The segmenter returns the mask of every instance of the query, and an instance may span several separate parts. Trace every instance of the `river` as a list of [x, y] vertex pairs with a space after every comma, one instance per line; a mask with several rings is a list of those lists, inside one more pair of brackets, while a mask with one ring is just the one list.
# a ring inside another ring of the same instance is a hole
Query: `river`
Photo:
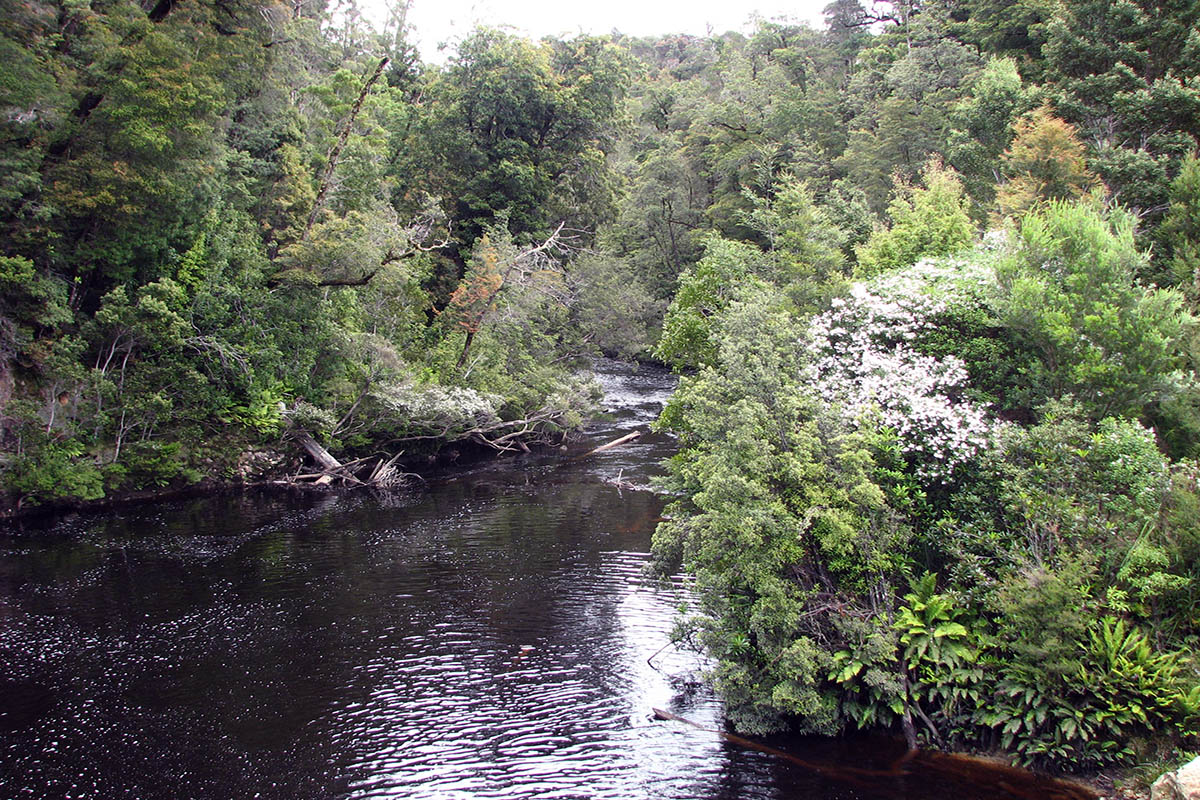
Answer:
[[[607, 412], [564, 452], [541, 452], [462, 467], [410, 493], [297, 496], [249, 492], [66, 517], [0, 529], [0, 798], [56, 798], [801, 798], [805, 800], [1066, 797], [1083, 795], [1021, 773], [931, 754], [888, 773], [902, 747], [889, 739], [774, 739], [791, 757], [744, 748], [721, 737], [721, 705], [701, 683], [702, 657], [671, 645], [669, 634], [687, 585], [647, 576], [649, 539], [664, 502], [647, 488], [673, 444], [649, 432], [632, 443], [580, 460], [572, 456], [634, 430], [645, 430], [671, 391], [672, 379], [658, 370], [599, 362]], [[658, 706], [713, 730], [652, 718]]]

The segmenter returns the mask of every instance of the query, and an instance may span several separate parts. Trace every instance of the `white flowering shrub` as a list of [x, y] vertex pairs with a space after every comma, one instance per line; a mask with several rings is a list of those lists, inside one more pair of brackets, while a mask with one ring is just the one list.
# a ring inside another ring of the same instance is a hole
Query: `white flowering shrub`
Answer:
[[934, 330], [937, 316], [956, 303], [977, 303], [991, 282], [991, 271], [976, 260], [957, 258], [923, 260], [907, 268], [854, 284], [848, 297], [834, 299], [829, 310], [811, 320], [809, 332], [815, 357], [809, 376], [821, 397], [857, 424], [877, 424], [894, 430], [921, 479], [948, 480], [956, 469], [990, 446], [1000, 422], [994, 419], [987, 407], [968, 401], [964, 395], [968, 377], [964, 362], [953, 356], [938, 358], [921, 353], [914, 345], [923, 333]]
[[393, 421], [394, 426], [413, 433], [435, 434], [452, 438], [457, 434], [480, 426], [498, 422], [500, 418], [497, 409], [502, 400], [499, 396], [486, 394], [465, 387], [434, 385], [417, 385], [409, 383], [387, 383], [374, 387], [370, 397], [378, 406], [378, 412]]

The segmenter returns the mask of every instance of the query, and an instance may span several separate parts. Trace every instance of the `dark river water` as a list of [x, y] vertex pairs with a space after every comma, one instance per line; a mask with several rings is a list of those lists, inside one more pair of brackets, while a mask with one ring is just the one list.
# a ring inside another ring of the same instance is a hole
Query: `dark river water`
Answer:
[[[702, 658], [669, 645], [670, 629], [687, 587], [646, 576], [647, 550], [663, 501], [645, 488], [672, 444], [658, 435], [579, 460], [570, 456], [647, 425], [671, 391], [668, 375], [606, 363], [598, 365], [609, 412], [566, 452], [542, 453], [473, 465], [417, 491], [387, 496], [349, 493], [302, 497], [250, 493], [155, 505], [0, 529], [0, 798], [805, 798], [1049, 798], [1083, 796], [1055, 783], [961, 759], [926, 754], [892, 769], [903, 748], [886, 739], [771, 740], [785, 755], [747, 749], [720, 736], [721, 706], [701, 684]], [[713, 730], [652, 718], [658, 706]]]

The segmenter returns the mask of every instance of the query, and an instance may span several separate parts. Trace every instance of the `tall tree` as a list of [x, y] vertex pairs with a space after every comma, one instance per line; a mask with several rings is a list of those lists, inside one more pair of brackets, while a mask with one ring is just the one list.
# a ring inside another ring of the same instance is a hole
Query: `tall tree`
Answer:
[[1183, 161], [1179, 174], [1171, 185], [1169, 209], [1160, 229], [1161, 243], [1164, 250], [1160, 263], [1165, 262], [1167, 270], [1160, 269], [1154, 276], [1160, 285], [1178, 285], [1186, 292], [1193, 303], [1200, 302], [1200, 159], [1193, 155]]
[[1017, 123], [1014, 140], [1000, 163], [1005, 180], [998, 190], [997, 199], [1001, 215], [1018, 218], [1038, 205], [1048, 201], [1077, 199], [1099, 185], [1098, 179], [1086, 168], [1085, 151], [1072, 126], [1053, 115], [1044, 105]]
[[1089, 163], [1121, 202], [1155, 224], [1167, 208], [1168, 187], [1180, 159], [1196, 147], [1200, 121], [1200, 38], [1196, 34], [1200, 8], [1195, 3], [1166, 0], [1081, 0], [1060, 5], [1053, 19], [1046, 23], [1046, 79], [1057, 115], [1076, 126], [1089, 149]]
[[448, 68], [430, 86], [431, 110], [425, 139], [436, 160], [435, 194], [454, 198], [459, 242], [468, 247], [487, 224], [504, 212], [517, 239], [528, 239], [549, 233], [552, 220], [570, 219], [571, 227], [592, 229], [611, 214], [612, 190], [606, 159], [615, 142], [617, 117], [629, 77], [625, 56], [605, 40], [585, 37], [567, 42], [535, 44], [498, 30], [479, 29], [462, 42]]

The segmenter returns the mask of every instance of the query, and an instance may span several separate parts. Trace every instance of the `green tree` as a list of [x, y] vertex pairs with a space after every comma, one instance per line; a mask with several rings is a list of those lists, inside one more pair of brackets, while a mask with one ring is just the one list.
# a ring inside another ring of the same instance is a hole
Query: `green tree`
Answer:
[[1042, 211], [1025, 216], [1019, 229], [1016, 251], [998, 266], [999, 290], [993, 310], [1019, 341], [1039, 353], [1041, 359], [1027, 366], [1026, 378], [1039, 396], [1047, 399], [1073, 395], [1096, 418], [1112, 415], [1141, 416], [1149, 404], [1167, 397], [1177, 388], [1170, 376], [1183, 364], [1181, 346], [1190, 321], [1177, 291], [1143, 289], [1135, 277], [1147, 267], [1148, 257], [1136, 247], [1131, 216], [1118, 209], [1106, 214], [1093, 202], [1070, 203], [1051, 200]]
[[962, 175], [965, 189], [972, 199], [975, 219], [984, 219], [995, 198], [996, 185], [1000, 179], [999, 163], [1001, 154], [1008, 148], [1014, 135], [1014, 119], [1027, 107], [1030, 91], [1024, 87], [1015, 62], [1010, 59], [991, 59], [986, 66], [972, 81], [970, 93], [956, 104], [950, 113], [952, 129], [947, 138], [945, 154], [947, 163]]
[[1044, 22], [1055, 13], [1055, 3], [1041, 0], [1020, 0], [1016, 3], [1005, 0], [957, 0], [950, 4], [954, 35], [962, 41], [987, 52], [1015, 59], [1024, 78], [1032, 83], [1040, 83], [1045, 65], [1042, 48], [1045, 42]]
[[1177, 285], [1186, 293], [1193, 304], [1200, 303], [1200, 160], [1190, 155], [1181, 165], [1179, 174], [1172, 183], [1169, 196], [1170, 205], [1159, 231], [1163, 253], [1155, 253], [1160, 266], [1152, 275], [1160, 285]]
[[535, 44], [498, 30], [480, 29], [465, 38], [447, 69], [430, 85], [428, 101], [431, 105], [425, 144], [434, 153], [437, 178], [434, 194], [455, 198], [459, 243], [471, 243], [500, 213], [506, 213], [510, 229], [518, 239], [549, 235], [552, 220], [570, 219], [572, 228], [593, 229], [610, 215], [613, 195], [605, 158], [614, 146], [615, 125], [629, 77], [625, 56], [604, 39], [583, 37], [567, 42]]
[[1069, 124], [1053, 116], [1047, 107], [1042, 106], [1018, 123], [1011, 145], [1003, 155], [1001, 166], [1005, 180], [1000, 186], [997, 195], [1000, 214], [1006, 217], [1019, 218], [1045, 201], [1078, 199], [1099, 185], [1098, 179], [1086, 168], [1084, 149]]
[[697, 263], [680, 274], [678, 290], [666, 313], [661, 337], [655, 349], [656, 357], [678, 369], [692, 368], [711, 364], [717, 355], [717, 342], [712, 335], [713, 319], [727, 307], [732, 297], [747, 284], [764, 282], [763, 276], [771, 274], [770, 261], [756, 246], [728, 240], [713, 234], [705, 241], [705, 256]]
[[767, 286], [748, 282], [713, 316], [713, 357], [702, 371], [684, 378], [659, 423], [680, 435], [680, 452], [671, 459], [667, 487], [680, 495], [653, 537], [656, 556], [664, 562], [679, 560], [697, 575], [703, 615], [699, 622], [704, 643], [717, 660], [714, 676], [737, 728], [758, 734], [782, 728], [784, 717], [794, 719], [802, 730], [831, 734], [843, 725], [837, 686], [827, 677], [848, 634], [818, 609], [830, 601], [854, 610], [853, 619], [872, 618], [866, 597], [889, 602], [891, 575], [903, 555], [910, 532], [890, 509], [885, 491], [875, 482], [871, 437], [849, 431], [806, 386], [802, 370], [806, 360], [803, 336], [783, 297]]
[[856, 252], [858, 259], [856, 274], [864, 277], [914, 263], [922, 257], [944, 255], [964, 249], [972, 242], [975, 232], [969, 213], [969, 203], [957, 174], [937, 161], [931, 161], [922, 173], [923, 186], [911, 186], [902, 182], [898, 183], [895, 197], [889, 206], [890, 228], [877, 230]]
[[851, 133], [844, 151], [837, 156], [836, 167], [858, 188], [866, 193], [873, 211], [880, 213], [886, 208], [896, 174], [905, 182], [915, 180], [928, 161], [942, 153], [950, 130], [950, 111], [966, 93], [972, 76], [984, 65], [978, 54], [946, 34], [948, 21], [942, 10], [935, 6], [917, 8], [915, 4], [892, 4], [896, 17], [904, 22], [886, 30], [862, 54], [847, 91], [846, 108], [853, 116], [850, 122]]
[[662, 313], [661, 304], [654, 299], [641, 276], [626, 262], [618, 258], [597, 254], [585, 254], [572, 259], [567, 266], [567, 277], [574, 300], [572, 307], [572, 327], [580, 338], [580, 348], [594, 348], [605, 354], [626, 357], [641, 355], [648, 350]]
[[619, 256], [630, 260], [647, 280], [654, 295], [665, 302], [671, 298], [681, 269], [698, 261], [703, 251], [701, 236], [711, 191], [710, 181], [705, 177], [703, 166], [690, 158], [674, 134], [652, 134], [644, 140], [645, 152], [637, 154], [636, 162], [625, 168], [633, 174], [627, 179], [631, 184], [620, 203], [618, 217], [614, 223], [603, 230], [601, 244]]
[[845, 256], [842, 249], [847, 238], [832, 222], [826, 210], [817, 204], [809, 185], [792, 174], [784, 174], [780, 179], [772, 197], [767, 199], [746, 190], [747, 199], [754, 205], [745, 215], [745, 224], [764, 238], [775, 267], [769, 277], [776, 285], [784, 289], [800, 309], [815, 309], [817, 299], [826, 299], [845, 277]]
[[1200, 9], [1189, 3], [1162, 3], [1151, 0], [1081, 0], [1059, 6], [1045, 24], [1046, 81], [1056, 113], [1077, 128], [1084, 140], [1090, 143], [1089, 164], [1122, 204], [1156, 223], [1166, 209], [1168, 187], [1178, 161], [1197, 147], [1195, 132], [1200, 129], [1200, 93], [1195, 80], [1200, 71], [1200, 42], [1195, 35]]

